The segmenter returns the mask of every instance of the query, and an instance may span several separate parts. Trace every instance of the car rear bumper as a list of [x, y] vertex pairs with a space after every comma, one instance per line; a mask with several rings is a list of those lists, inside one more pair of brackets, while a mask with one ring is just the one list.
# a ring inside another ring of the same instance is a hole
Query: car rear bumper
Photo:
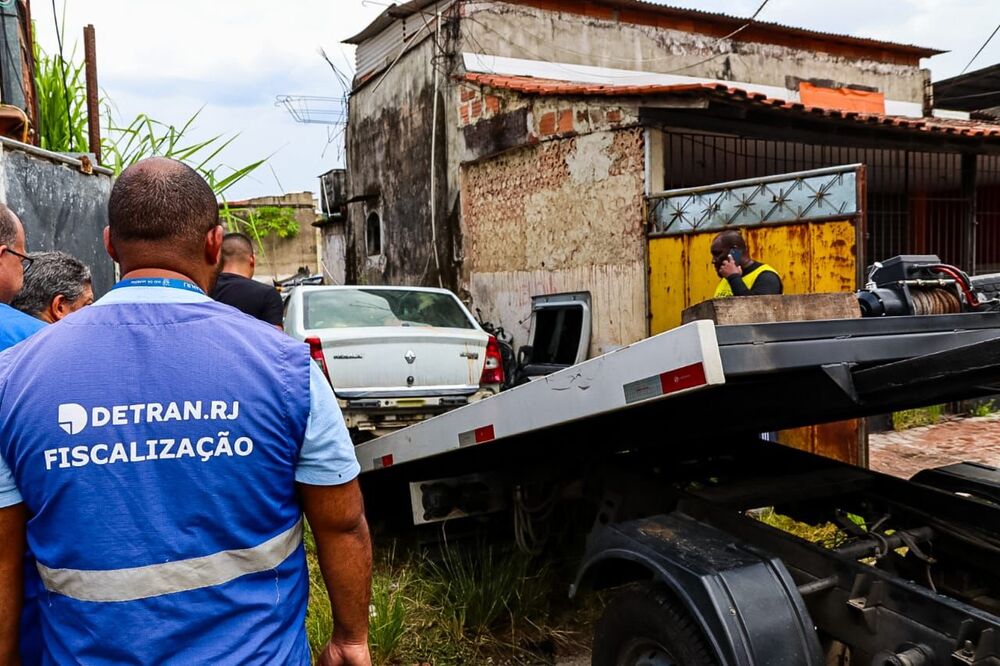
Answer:
[[424, 420], [445, 412], [494, 395], [499, 392], [499, 386], [477, 387], [471, 395], [443, 395], [431, 396], [424, 394], [417, 395], [409, 394], [405, 397], [377, 397], [344, 399], [342, 395], [338, 395], [340, 405], [347, 425], [349, 429], [371, 432], [380, 435]]
[[461, 396], [470, 397], [482, 388], [478, 385], [455, 385], [450, 386], [388, 387], [374, 387], [355, 389], [342, 389], [334, 388], [334, 392], [339, 399], [344, 400], [371, 399], [408, 399], [435, 398]]

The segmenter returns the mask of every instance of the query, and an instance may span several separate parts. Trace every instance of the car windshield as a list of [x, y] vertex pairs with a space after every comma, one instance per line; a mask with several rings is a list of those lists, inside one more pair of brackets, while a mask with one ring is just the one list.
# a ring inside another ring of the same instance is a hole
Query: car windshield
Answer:
[[475, 327], [453, 296], [441, 293], [403, 290], [333, 289], [303, 293], [306, 329], [334, 328], [414, 326], [471, 329]]

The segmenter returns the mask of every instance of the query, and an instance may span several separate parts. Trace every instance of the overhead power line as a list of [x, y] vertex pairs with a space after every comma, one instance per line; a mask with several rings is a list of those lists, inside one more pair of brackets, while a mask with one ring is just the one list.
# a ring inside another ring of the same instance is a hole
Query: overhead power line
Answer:
[[991, 34], [974, 55], [963, 69], [960, 74], [964, 74], [987, 46], [997, 34], [1000, 29], [1000, 25], [999, 23]]

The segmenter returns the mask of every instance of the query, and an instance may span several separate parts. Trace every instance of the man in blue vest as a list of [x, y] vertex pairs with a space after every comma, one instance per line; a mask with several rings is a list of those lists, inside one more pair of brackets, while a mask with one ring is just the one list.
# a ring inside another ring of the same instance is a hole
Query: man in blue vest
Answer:
[[[10, 304], [22, 289], [25, 273], [33, 260], [27, 256], [25, 234], [22, 223], [9, 207], [0, 203], [0, 351], [5, 350], [24, 340], [45, 327], [46, 323], [14, 308]], [[28, 582], [25, 592], [25, 609], [22, 626], [22, 642], [24, 666], [30, 666], [38, 661], [40, 639], [38, 611], [36, 602], [37, 590], [36, 580], [32, 580], [33, 560], [27, 556], [24, 563], [24, 572]], [[3, 617], [3, 607], [0, 603], [0, 617]]]
[[112, 190], [104, 243], [125, 277], [108, 295], [0, 356], [0, 571], [0, 663], [15, 663], [25, 534], [42, 582], [40, 608], [44, 664], [310, 664], [304, 623], [309, 583], [302, 541], [303, 511], [315, 535], [320, 566], [331, 598], [334, 632], [319, 661], [328, 666], [371, 664], [366, 640], [372, 552], [356, 477], [360, 469], [331, 388], [309, 358], [308, 348], [261, 322], [206, 297], [217, 274], [223, 233], [213, 192], [194, 171], [177, 162], [157, 157], [125, 169]]
[[9, 305], [22, 288], [25, 271], [33, 260], [26, 255], [25, 234], [22, 224], [16, 215], [5, 204], [0, 204], [0, 351], [7, 349], [45, 327], [45, 323], [14, 308]]

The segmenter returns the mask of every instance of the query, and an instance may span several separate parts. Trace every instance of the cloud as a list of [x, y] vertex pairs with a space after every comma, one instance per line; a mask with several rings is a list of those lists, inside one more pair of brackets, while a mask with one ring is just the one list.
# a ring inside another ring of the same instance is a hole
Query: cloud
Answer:
[[[278, 94], [294, 94], [339, 97], [344, 91], [318, 51], [322, 46], [342, 70], [347, 68], [345, 58], [353, 63], [353, 50], [339, 43], [372, 21], [385, 7], [353, 0], [294, 0], [283, 4], [258, 0], [155, 0], [102, 0], [98, 2], [68, 2], [64, 27], [62, 23], [62, 3], [58, 3], [66, 53], [82, 54], [82, 26], [93, 23], [97, 36], [99, 80], [103, 92], [114, 102], [120, 120], [127, 122], [141, 112], [170, 124], [180, 125], [203, 106], [190, 139], [240, 134], [225, 154], [227, 163], [235, 168], [270, 155], [270, 168], [264, 168], [226, 194], [232, 199], [273, 193], [280, 191], [318, 191], [317, 175], [343, 163], [341, 151], [328, 144], [328, 127], [300, 124], [274, 102]], [[39, 41], [49, 53], [58, 51], [51, 7], [48, 3], [33, 3], [33, 16]]]

